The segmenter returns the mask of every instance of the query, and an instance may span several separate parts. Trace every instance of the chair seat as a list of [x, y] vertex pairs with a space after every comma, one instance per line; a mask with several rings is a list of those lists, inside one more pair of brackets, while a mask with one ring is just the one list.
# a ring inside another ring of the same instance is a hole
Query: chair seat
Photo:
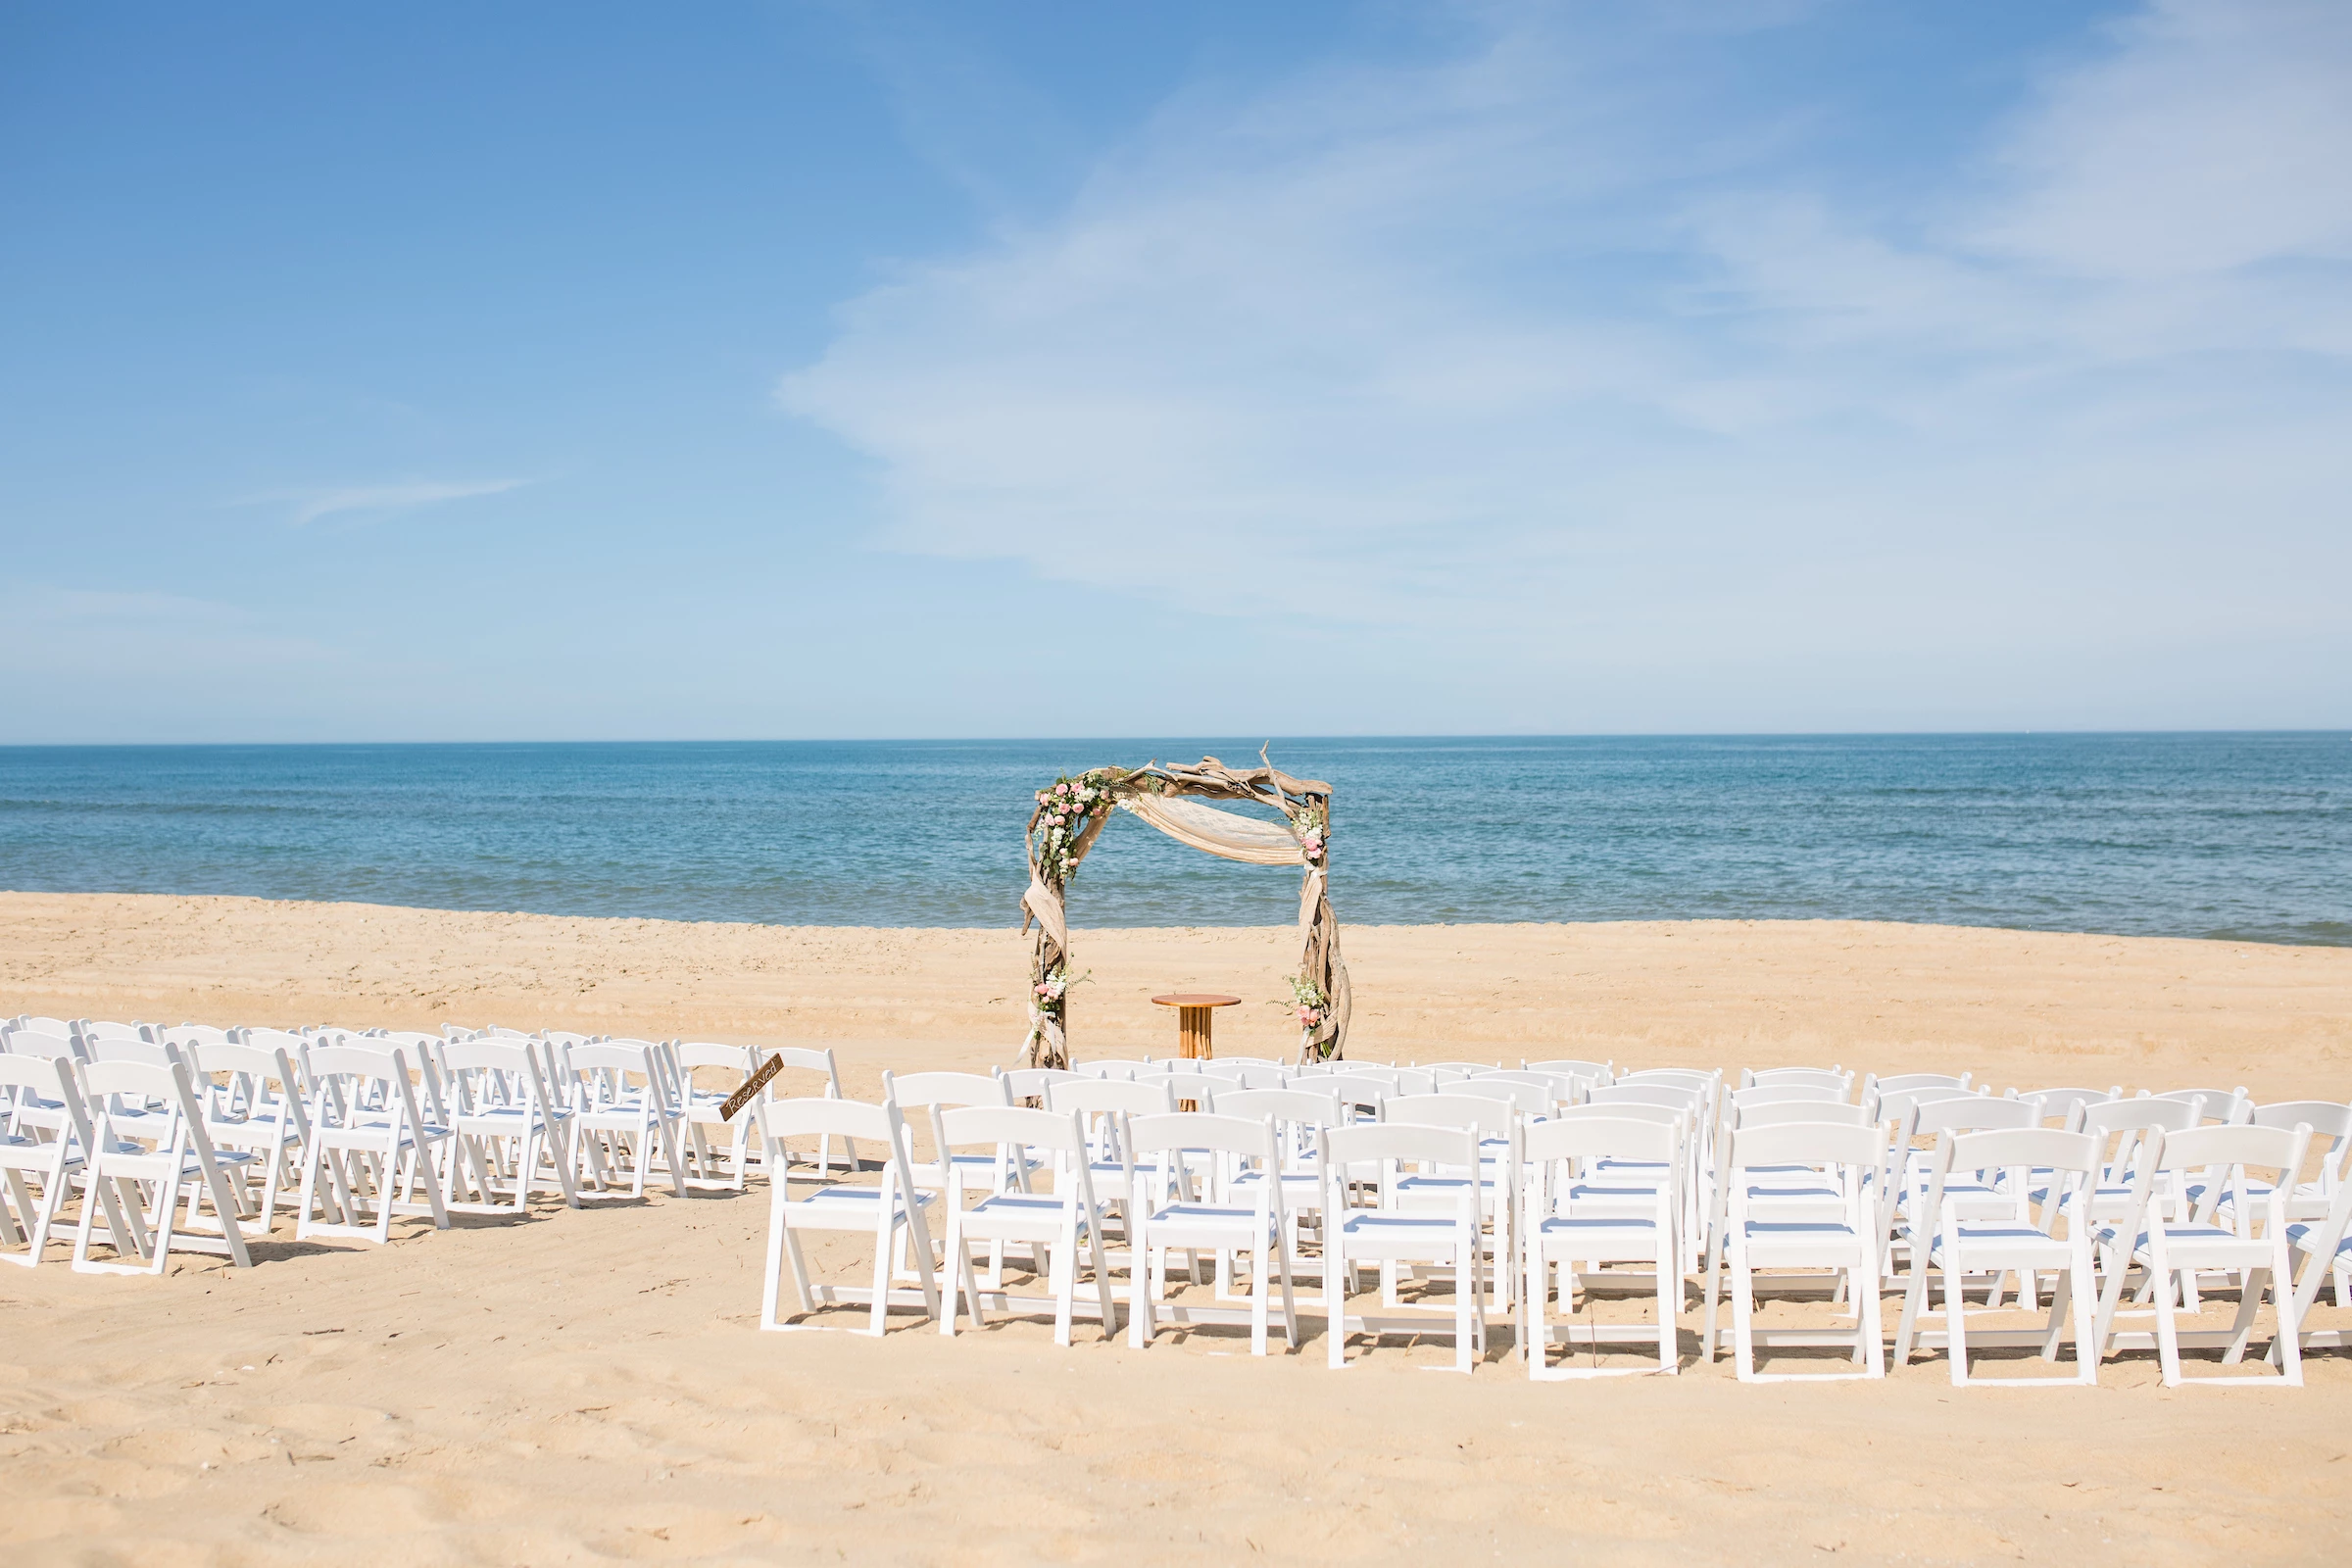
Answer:
[[1255, 1206], [1230, 1206], [1179, 1201], [1151, 1213], [1148, 1224], [1148, 1239], [1153, 1247], [1177, 1247], [1230, 1245], [1236, 1238], [1250, 1244], [1273, 1230], [1269, 1216], [1263, 1223]]
[[[1453, 1220], [1400, 1214], [1388, 1210], [1350, 1210], [1334, 1228], [1346, 1238], [1341, 1244], [1348, 1259], [1432, 1259], [1451, 1256], [1465, 1231]], [[1471, 1245], [1478, 1245], [1475, 1235]]]
[[[2213, 1226], [2188, 1224], [2166, 1227], [2164, 1232], [2168, 1260], [2174, 1267], [2192, 1264], [2227, 1267], [2246, 1265], [2260, 1266], [2273, 1260], [2274, 1245], [2271, 1241], [2242, 1238], [2229, 1230]], [[2133, 1249], [2134, 1262], [2152, 1262], [2152, 1242], [2149, 1233], [2142, 1233]]]
[[[25, 1169], [47, 1169], [56, 1156], [57, 1140], [42, 1141], [12, 1134], [0, 1133], [0, 1167]], [[65, 1162], [69, 1169], [83, 1164], [83, 1156], [76, 1147], [66, 1152]]]
[[[2317, 1224], [2288, 1224], [2285, 1233], [2290, 1245], [2298, 1249], [2308, 1249], [2311, 1237], [2325, 1227]], [[2348, 1234], [2338, 1242], [2334, 1256], [2339, 1260], [2352, 1260], [2352, 1234]]]
[[[1058, 1241], [1068, 1220], [1069, 1209], [1059, 1198], [1013, 1193], [989, 1197], [961, 1213], [955, 1221], [967, 1240], [1010, 1241]], [[1084, 1237], [1089, 1226], [1082, 1211], [1076, 1221], [1077, 1234]]]
[[[1997, 1254], [2004, 1259], [2050, 1258], [2062, 1263], [2071, 1257], [2071, 1245], [2030, 1224], [1986, 1224], [1963, 1222], [1956, 1225], [1958, 1249], [1963, 1255], [1982, 1252]], [[1940, 1231], [1930, 1241], [1929, 1257], [1940, 1263], [1946, 1253], [1945, 1239]]]
[[1771, 1261], [1822, 1264], [1824, 1258], [1843, 1263], [1860, 1245], [1859, 1235], [1850, 1225], [1833, 1221], [1765, 1220], [1751, 1218], [1744, 1222], [1744, 1248], [1752, 1263]]

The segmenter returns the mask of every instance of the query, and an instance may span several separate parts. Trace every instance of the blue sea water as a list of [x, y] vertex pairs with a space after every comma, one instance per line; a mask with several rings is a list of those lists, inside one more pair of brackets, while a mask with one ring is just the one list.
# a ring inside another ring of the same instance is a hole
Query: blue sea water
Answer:
[[[1343, 923], [1722, 917], [1842, 917], [2352, 945], [2352, 736], [2332, 732], [1872, 737], [1365, 739], [1277, 741], [1272, 757], [1289, 771], [1334, 784], [1333, 898]], [[1020, 833], [1033, 790], [1058, 773], [1106, 762], [1255, 757], [1257, 740], [0, 748], [0, 888], [204, 893], [675, 919], [928, 926], [1013, 923], [1024, 877]], [[1296, 874], [1211, 860], [1120, 817], [1072, 884], [1072, 917], [1092, 925], [1279, 923], [1295, 918]]]

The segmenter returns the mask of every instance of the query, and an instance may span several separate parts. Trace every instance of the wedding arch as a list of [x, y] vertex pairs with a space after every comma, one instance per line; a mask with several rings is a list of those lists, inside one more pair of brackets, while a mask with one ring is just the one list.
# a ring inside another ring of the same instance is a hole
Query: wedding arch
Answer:
[[[1070, 947], [1064, 905], [1066, 886], [1115, 809], [1126, 811], [1178, 842], [1222, 858], [1258, 865], [1297, 865], [1302, 868], [1298, 923], [1303, 952], [1291, 986], [1300, 1027], [1300, 1060], [1333, 1059], [1343, 1054], [1350, 1007], [1349, 988], [1327, 888], [1326, 861], [1330, 830], [1330, 784], [1294, 778], [1271, 765], [1261, 751], [1261, 767], [1237, 770], [1208, 756], [1196, 767], [1152, 762], [1141, 768], [1102, 767], [1059, 778], [1037, 795], [1026, 834], [1030, 885], [1022, 901], [1024, 934], [1036, 922], [1031, 957], [1030, 1031], [1023, 1050], [1029, 1066], [1068, 1067], [1067, 1021]], [[1208, 800], [1253, 802], [1277, 808], [1284, 819], [1278, 823], [1202, 804]]]

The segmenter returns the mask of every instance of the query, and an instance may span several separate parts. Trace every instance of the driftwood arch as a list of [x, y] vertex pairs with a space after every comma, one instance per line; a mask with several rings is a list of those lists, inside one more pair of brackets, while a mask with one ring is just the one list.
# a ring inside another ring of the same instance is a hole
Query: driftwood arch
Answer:
[[[1301, 1026], [1299, 1055], [1303, 1061], [1342, 1056], [1351, 1002], [1327, 885], [1331, 787], [1325, 782], [1294, 778], [1266, 762], [1256, 769], [1233, 769], [1210, 756], [1196, 766], [1150, 764], [1140, 768], [1104, 767], [1059, 778], [1040, 792], [1025, 834], [1030, 882], [1022, 901], [1024, 933], [1036, 922], [1031, 960], [1030, 1029], [1023, 1053], [1030, 1066], [1068, 1066], [1067, 1020], [1070, 947], [1064, 905], [1065, 887], [1115, 809], [1127, 811], [1175, 840], [1217, 857], [1243, 862], [1302, 867], [1298, 923], [1303, 952], [1292, 985]], [[1201, 804], [1209, 800], [1257, 802], [1280, 809], [1284, 822], [1271, 822]]]

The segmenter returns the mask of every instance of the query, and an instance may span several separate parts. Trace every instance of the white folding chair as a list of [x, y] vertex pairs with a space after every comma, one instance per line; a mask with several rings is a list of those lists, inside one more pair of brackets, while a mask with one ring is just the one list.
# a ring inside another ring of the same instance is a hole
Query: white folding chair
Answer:
[[[2135, 1176], [2131, 1222], [2095, 1229], [2093, 1239], [2108, 1254], [2108, 1277], [2099, 1307], [2101, 1346], [2112, 1345], [2118, 1303], [2131, 1268], [2137, 1265], [2154, 1288], [2157, 1348], [2166, 1387], [2182, 1385], [2181, 1348], [2222, 1348], [2225, 1366], [2242, 1360], [2266, 1289], [2275, 1300], [2279, 1376], [2203, 1377], [2186, 1381], [2200, 1388], [2301, 1386], [2300, 1332], [2284, 1194], [2293, 1187], [2311, 1138], [2308, 1126], [2283, 1129], [2244, 1125], [2193, 1126], [2178, 1133], [2153, 1132]], [[2198, 1171], [2230, 1179], [2248, 1166], [2273, 1173], [2259, 1236], [2168, 1214], [2156, 1189], [2167, 1175], [2180, 1184]], [[2178, 1326], [2176, 1300], [2192, 1301], [2202, 1268], [2240, 1271], [2240, 1302], [2230, 1329], [2183, 1333]]]
[[[1473, 1169], [1443, 1168], [1399, 1177], [1396, 1206], [1407, 1210], [1424, 1203], [1450, 1212], [1454, 1193], [1465, 1185], [1478, 1190], [1482, 1216], [1493, 1228], [1482, 1256], [1482, 1277], [1491, 1265], [1495, 1312], [1509, 1312], [1515, 1296], [1517, 1203], [1513, 1185], [1512, 1137], [1520, 1113], [1511, 1102], [1440, 1091], [1428, 1095], [1392, 1097], [1382, 1107], [1382, 1125], [1418, 1125], [1478, 1132], [1481, 1160]], [[1384, 1270], [1384, 1304], [1397, 1306], [1400, 1278], [1396, 1263], [1385, 1263]]]
[[[86, 1189], [73, 1253], [73, 1268], [78, 1272], [162, 1274], [172, 1249], [226, 1254], [237, 1267], [251, 1266], [236, 1191], [221, 1168], [251, 1157], [239, 1152], [217, 1156], [207, 1136], [184, 1064], [119, 1060], [83, 1063], [76, 1074], [91, 1125], [84, 1170]], [[95, 1216], [103, 1208], [115, 1256], [109, 1261], [91, 1257]], [[213, 1234], [205, 1234], [201, 1206], [211, 1200]]]
[[[2303, 1327], [2322, 1288], [2331, 1276], [2336, 1279], [2339, 1308], [2343, 1303], [2343, 1273], [2352, 1267], [2352, 1180], [2338, 1186], [2326, 1213], [2321, 1219], [2287, 1224], [2290, 1265], [2301, 1269], [2293, 1288], [2297, 1349], [2352, 1347], [2352, 1331], [2334, 1328], [2312, 1331]], [[2274, 1366], [2283, 1365], [2285, 1336], [2275, 1337], [2269, 1359]]]
[[[572, 1110], [555, 1101], [537, 1041], [476, 1037], [444, 1046], [451, 1125], [455, 1138], [446, 1206], [457, 1211], [493, 1214], [525, 1212], [531, 1193], [554, 1186], [569, 1207], [579, 1207], [571, 1135]], [[476, 1196], [463, 1200], [457, 1195], [467, 1190]]]
[[[1323, 1200], [1323, 1298], [1329, 1367], [1343, 1369], [1348, 1333], [1417, 1335], [1438, 1329], [1435, 1307], [1412, 1312], [1410, 1303], [1386, 1303], [1405, 1310], [1356, 1315], [1347, 1311], [1358, 1264], [1376, 1261], [1386, 1277], [1399, 1263], [1430, 1263], [1449, 1271], [1453, 1284], [1449, 1308], [1455, 1370], [1469, 1374], [1485, 1349], [1484, 1293], [1479, 1282], [1484, 1236], [1476, 1187], [1464, 1182], [1452, 1189], [1450, 1212], [1442, 1212], [1424, 1197], [1407, 1206], [1399, 1201], [1407, 1167], [1476, 1169], [1480, 1159], [1477, 1129], [1384, 1123], [1322, 1128], [1318, 1163], [1329, 1178]], [[1369, 1186], [1377, 1206], [1355, 1206], [1350, 1194]], [[1368, 1168], [1378, 1173], [1371, 1183], [1359, 1184], [1350, 1177]]]
[[[1990, 1380], [2008, 1386], [2095, 1385], [2101, 1350], [2096, 1331], [2098, 1297], [2089, 1225], [2076, 1223], [2063, 1240], [2017, 1212], [1984, 1212], [1974, 1204], [1979, 1195], [2003, 1189], [2022, 1193], [2036, 1179], [2061, 1198], [2045, 1209], [2054, 1214], [2068, 1193], [2085, 1188], [2100, 1176], [2102, 1151], [2095, 1137], [2027, 1124], [2021, 1127], [1965, 1132], [1942, 1130], [1928, 1165], [1929, 1183], [1912, 1207], [1911, 1263], [1893, 1355], [1896, 1365], [1907, 1364], [1912, 1347], [1940, 1337], [1946, 1348], [1954, 1387], [1986, 1382], [1970, 1377], [1965, 1283], [1970, 1274], [1991, 1274], [1996, 1294], [2002, 1273], [2014, 1272], [2024, 1281], [2054, 1270], [2057, 1281], [2046, 1325], [2039, 1331], [1994, 1331], [1975, 1336], [1979, 1346], [2038, 1344], [2042, 1360], [2054, 1363], [2071, 1302], [2078, 1366], [2075, 1377]], [[1939, 1336], [1918, 1328], [1928, 1307], [1930, 1267], [1941, 1274], [1943, 1331]], [[2020, 1306], [2032, 1298], [2021, 1286]]]
[[[1885, 1376], [1879, 1287], [1886, 1212], [1873, 1189], [1884, 1180], [1885, 1139], [1880, 1128], [1813, 1122], [1733, 1129], [1725, 1148], [1723, 1224], [1732, 1296], [1736, 1364], [1740, 1381], [1799, 1381]], [[1838, 1270], [1855, 1309], [1856, 1326], [1851, 1336], [1833, 1331], [1755, 1328], [1753, 1321], [1757, 1274], [1769, 1267]], [[1848, 1345], [1863, 1372], [1834, 1374], [1762, 1374], [1755, 1369], [1756, 1347]], [[1784, 1198], [1776, 1183], [1750, 1184], [1750, 1172], [1781, 1173], [1794, 1166], [1814, 1170], [1836, 1185], [1840, 1200], [1838, 1213], [1826, 1213], [1808, 1198], [1787, 1218]], [[1714, 1270], [1708, 1270], [1707, 1338], [1710, 1360], [1716, 1350]]]
[[[786, 1047], [755, 1048], [760, 1068], [771, 1058], [782, 1058], [778, 1074], [760, 1093], [763, 1100], [806, 1098], [844, 1099], [836, 1058], [831, 1048]], [[816, 1169], [820, 1175], [831, 1175], [837, 1160], [848, 1175], [855, 1177], [860, 1169], [859, 1158], [854, 1142], [845, 1145], [839, 1156], [834, 1153], [831, 1137], [820, 1137], [815, 1147]], [[784, 1075], [808, 1071], [819, 1075], [822, 1083], [812, 1097], [799, 1084], [786, 1084]], [[763, 1143], [755, 1137], [750, 1146], [754, 1154], [763, 1159]]]
[[[725, 1102], [761, 1065], [753, 1047], [678, 1041], [669, 1046], [670, 1056], [677, 1069], [683, 1140], [689, 1186], [706, 1190], [743, 1191], [746, 1185], [752, 1146], [752, 1116], [740, 1110], [731, 1122], [724, 1112]], [[728, 1081], [716, 1089], [698, 1087], [694, 1076], [697, 1070], [721, 1074]], [[725, 1153], [723, 1163], [712, 1148], [709, 1131], [715, 1130], [724, 1141]]]
[[[1555, 1342], [1592, 1348], [1654, 1338], [1659, 1373], [1679, 1371], [1679, 1314], [1683, 1293], [1683, 1245], [1677, 1233], [1682, 1216], [1688, 1125], [1680, 1113], [1659, 1106], [1571, 1108], [1553, 1119], [1524, 1124], [1519, 1133], [1519, 1184], [1526, 1204], [1521, 1232], [1526, 1270], [1522, 1296], [1520, 1345], [1532, 1380], [1563, 1380], [1647, 1371], [1651, 1368], [1549, 1366], [1546, 1351]], [[1582, 1337], [1573, 1332], [1580, 1268], [1643, 1261], [1653, 1268], [1656, 1321], [1653, 1326], [1586, 1324]], [[1547, 1300], [1555, 1275], [1563, 1323], [1561, 1340], [1554, 1341]], [[1631, 1182], [1602, 1174], [1610, 1165], [1655, 1171], [1649, 1179]], [[1663, 1122], [1630, 1112], [1664, 1110]]]
[[673, 1194], [684, 1198], [689, 1190], [682, 1149], [683, 1113], [670, 1098], [673, 1076], [661, 1047], [644, 1041], [605, 1041], [567, 1048], [563, 1054], [569, 1076], [556, 1091], [572, 1114], [571, 1126], [576, 1150], [586, 1155], [587, 1173], [599, 1197], [622, 1196], [609, 1191], [612, 1180], [626, 1178], [629, 1198], [641, 1200], [658, 1152], [669, 1174]]
[[[313, 1086], [296, 1237], [338, 1236], [387, 1243], [394, 1213], [429, 1214], [436, 1229], [449, 1228], [437, 1157], [452, 1130], [422, 1117], [405, 1053], [348, 1045], [310, 1048], [308, 1055]], [[376, 1213], [372, 1225], [361, 1222], [367, 1200], [372, 1197]], [[427, 1199], [421, 1206], [413, 1200], [420, 1176]], [[342, 1216], [331, 1220], [317, 1217], [322, 1210]], [[322, 1174], [328, 1183], [327, 1194], [318, 1190]]]
[[[947, 1298], [940, 1318], [942, 1335], [955, 1336], [959, 1295], [977, 1326], [985, 1324], [984, 1304], [1011, 1312], [1023, 1307], [1050, 1307], [1054, 1312], [1055, 1345], [1069, 1347], [1077, 1302], [1076, 1280], [1081, 1243], [1088, 1249], [1099, 1315], [1106, 1341], [1116, 1335], [1115, 1312], [1086, 1134], [1079, 1114], [1017, 1106], [945, 1106], [935, 1101], [929, 1108], [936, 1146], [946, 1159], [949, 1178], [946, 1206]], [[1054, 1195], [1004, 1191], [997, 1182], [966, 1207], [968, 1168], [957, 1162], [956, 1151], [980, 1147], [1025, 1158], [1029, 1150], [1049, 1154], [1056, 1177]], [[1047, 1249], [1048, 1298], [1020, 1297], [999, 1290], [983, 1293], [974, 1278], [968, 1250], [975, 1241], [989, 1244], [994, 1258], [1007, 1243]]]
[[174, 1045], [188, 1064], [204, 1114], [207, 1134], [217, 1150], [241, 1151], [255, 1157], [232, 1168], [248, 1184], [248, 1196], [257, 1205], [263, 1231], [270, 1229], [280, 1198], [292, 1199], [288, 1188], [300, 1183], [303, 1154], [309, 1141], [309, 1121], [299, 1076], [283, 1050], [231, 1042], [204, 1043], [174, 1034]]
[[[1294, 1277], [1321, 1272], [1321, 1262], [1300, 1256], [1308, 1225], [1319, 1222], [1324, 1209], [1324, 1178], [1320, 1162], [1320, 1133], [1325, 1128], [1347, 1124], [1350, 1120], [1338, 1095], [1323, 1090], [1324, 1078], [1287, 1088], [1228, 1091], [1218, 1096], [1216, 1113], [1253, 1120], [1272, 1118], [1281, 1158], [1275, 1178], [1284, 1184], [1284, 1211], [1291, 1230], [1288, 1242]], [[1235, 1177], [1232, 1190], [1238, 1195], [1270, 1176], [1268, 1172], [1251, 1166]], [[1229, 1268], [1219, 1278], [1230, 1280]]]
[[54, 1108], [65, 1121], [64, 1130], [44, 1138], [31, 1126], [22, 1133], [0, 1130], [0, 1165], [14, 1208], [0, 1201], [0, 1247], [25, 1246], [26, 1251], [0, 1251], [0, 1261], [35, 1267], [43, 1260], [46, 1245], [73, 1190], [74, 1177], [84, 1168], [86, 1152], [95, 1146], [92, 1125], [70, 1063], [72, 1058], [0, 1053], [0, 1086], [14, 1099]]
[[[764, 1101], [759, 1108], [771, 1195], [760, 1327], [776, 1331], [822, 1329], [829, 1325], [785, 1322], [778, 1312], [782, 1270], [789, 1263], [803, 1316], [822, 1305], [867, 1303], [868, 1327], [855, 1332], [880, 1337], [886, 1332], [888, 1309], [894, 1305], [921, 1306], [927, 1319], [939, 1316], [938, 1281], [924, 1210], [937, 1197], [914, 1189], [908, 1170], [901, 1116], [896, 1106], [834, 1099]], [[881, 1146], [883, 1166], [872, 1186], [808, 1178], [812, 1190], [799, 1199], [792, 1196], [792, 1139], [863, 1139]], [[873, 1237], [873, 1282], [870, 1289], [810, 1283], [799, 1240], [803, 1231], [863, 1233]], [[899, 1237], [908, 1237], [916, 1255], [916, 1290], [892, 1290], [890, 1274]]]
[[[1134, 1257], [1131, 1269], [1130, 1345], [1140, 1349], [1154, 1337], [1161, 1317], [1178, 1324], [1249, 1322], [1253, 1355], [1266, 1354], [1270, 1289], [1279, 1282], [1287, 1345], [1298, 1345], [1297, 1313], [1285, 1233], [1282, 1181], [1265, 1180], [1236, 1194], [1233, 1179], [1249, 1168], [1279, 1171], [1281, 1155], [1271, 1119], [1255, 1121], [1199, 1111], [1130, 1117], [1122, 1141], [1135, 1162], [1137, 1187], [1128, 1221]], [[1252, 1293], [1249, 1311], [1165, 1301], [1166, 1252], [1172, 1249], [1225, 1255], [1250, 1254]], [[1207, 1193], [1200, 1199], [1188, 1197], [1191, 1154], [1209, 1154]]]

